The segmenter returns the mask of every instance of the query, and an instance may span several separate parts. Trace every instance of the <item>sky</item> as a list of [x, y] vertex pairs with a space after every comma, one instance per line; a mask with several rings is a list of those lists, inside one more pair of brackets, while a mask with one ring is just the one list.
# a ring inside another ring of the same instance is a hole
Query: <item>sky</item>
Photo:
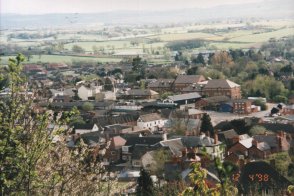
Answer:
[[263, 0], [196, 0], [0, 0], [0, 9], [1, 13], [33, 14], [60, 13], [91, 13], [106, 12], [120, 10], [142, 10], [157, 11], [178, 9], [185, 8], [201, 8], [210, 7], [227, 4], [238, 4], [254, 2], [259, 2]]

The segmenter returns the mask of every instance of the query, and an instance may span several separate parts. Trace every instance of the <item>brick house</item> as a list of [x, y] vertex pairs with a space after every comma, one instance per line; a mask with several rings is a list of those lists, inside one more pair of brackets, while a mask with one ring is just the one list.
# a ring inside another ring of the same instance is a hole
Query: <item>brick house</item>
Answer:
[[106, 151], [105, 156], [108, 160], [110, 162], [116, 162], [120, 160], [121, 160], [122, 154], [122, 146], [124, 146], [126, 142], [127, 141], [123, 138], [119, 136], [116, 136], [111, 138], [109, 147]]
[[252, 142], [253, 138], [249, 138], [247, 139], [241, 140], [237, 141], [234, 145], [227, 150], [228, 155], [230, 155], [232, 153], [239, 155], [244, 155], [242, 156], [247, 157], [248, 155], [248, 149], [252, 146]]
[[202, 94], [202, 90], [203, 90], [205, 84], [193, 84], [191, 85], [190, 85], [180, 90], [182, 91], [179, 91], [183, 94], [186, 93], [199, 92], [197, 93]]
[[256, 159], [263, 159], [269, 156], [270, 154], [279, 152], [284, 151], [288, 151], [290, 148], [290, 144], [287, 140], [286, 138], [286, 134], [284, 132], [280, 132], [276, 135], [277, 134], [266, 135], [268, 134], [260, 135], [256, 135], [252, 137], [246, 139], [240, 140], [240, 137], [236, 138], [236, 143], [230, 147], [227, 151], [227, 155], [229, 155], [224, 159], [229, 160], [234, 160], [234, 156], [230, 154], [233, 153], [239, 156], [241, 155], [243, 158]]
[[248, 150], [248, 155], [250, 158], [251, 159], [264, 159], [268, 157], [271, 153], [271, 147], [265, 142], [258, 142], [257, 140], [253, 139], [252, 141], [252, 145]]
[[271, 153], [275, 153], [283, 151], [288, 151], [290, 148], [290, 144], [288, 140], [287, 139], [287, 135], [282, 131], [281, 131], [276, 134], [272, 134], [256, 135], [252, 137], [259, 142], [266, 142], [270, 147], [270, 149]]
[[173, 88], [175, 92], [177, 92], [183, 90], [184, 88], [194, 84], [196, 84], [198, 83], [206, 80], [204, 76], [200, 75], [178, 75], [175, 81], [174, 82]]
[[233, 103], [233, 113], [242, 114], [250, 114], [251, 112], [251, 101], [246, 99], [240, 99], [238, 100], [234, 100]]
[[286, 115], [294, 115], [294, 104], [290, 105], [288, 105], [283, 108], [283, 114]]
[[207, 97], [220, 96], [226, 96], [232, 99], [241, 99], [241, 90], [240, 85], [237, 84], [229, 80], [225, 79], [212, 79], [214, 80], [209, 80], [208, 82], [203, 89], [203, 94], [207, 96]]

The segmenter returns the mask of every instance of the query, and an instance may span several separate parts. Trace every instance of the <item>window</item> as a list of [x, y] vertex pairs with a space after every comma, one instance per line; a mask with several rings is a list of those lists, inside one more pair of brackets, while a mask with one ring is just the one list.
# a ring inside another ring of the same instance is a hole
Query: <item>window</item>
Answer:
[[111, 155], [116, 155], [116, 151], [111, 151]]
[[128, 152], [129, 150], [129, 146], [123, 146], [122, 149], [123, 152]]

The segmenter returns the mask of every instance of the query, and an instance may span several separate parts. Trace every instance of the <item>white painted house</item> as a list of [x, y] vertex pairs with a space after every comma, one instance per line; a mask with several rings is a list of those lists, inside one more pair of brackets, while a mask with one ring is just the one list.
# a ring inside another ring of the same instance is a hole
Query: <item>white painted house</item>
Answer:
[[92, 132], [99, 131], [99, 129], [97, 125], [95, 124], [83, 124], [79, 125], [75, 125], [74, 128], [76, 134], [82, 134]]
[[78, 90], [78, 95], [81, 99], [85, 101], [86, 99], [87, 101], [89, 97], [95, 96], [95, 94], [100, 93], [102, 89], [102, 86], [95, 86], [87, 87], [83, 85], [79, 87]]
[[168, 121], [168, 119], [166, 119], [162, 118], [159, 114], [155, 113], [149, 113], [151, 114], [142, 115], [138, 118], [137, 122], [137, 126], [141, 128], [142, 129], [148, 129], [152, 131], [156, 131], [158, 128], [162, 128]]

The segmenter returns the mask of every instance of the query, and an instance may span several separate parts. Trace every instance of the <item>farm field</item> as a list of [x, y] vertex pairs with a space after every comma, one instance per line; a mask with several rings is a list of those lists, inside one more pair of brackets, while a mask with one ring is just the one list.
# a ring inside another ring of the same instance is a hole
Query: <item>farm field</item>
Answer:
[[168, 42], [157, 42], [146, 44], [141, 42], [136, 46], [132, 46], [130, 41], [128, 40], [124, 40], [122, 41], [111, 41], [91, 42], [77, 42], [66, 44], [64, 45], [65, 49], [71, 50], [73, 46], [74, 45], [78, 45], [80, 46], [87, 51], [93, 51], [93, 46], [96, 46], [98, 49], [102, 47], [106, 50], [114, 50], [115, 52], [119, 52], [127, 50], [141, 50], [144, 48], [148, 49], [152, 48], [155, 49], [159, 47], [164, 47], [164, 45]]
[[[43, 29], [39, 31], [35, 29], [27, 30], [28, 29], [13, 31], [2, 31], [0, 35], [0, 41], [4, 44], [9, 44], [12, 48], [17, 45], [23, 48], [24, 51], [31, 47], [34, 50], [39, 50], [47, 53], [51, 48], [57, 55], [60, 52], [67, 52], [71, 51], [74, 45], [79, 45], [85, 50], [87, 54], [93, 53], [93, 46], [97, 47], [98, 51], [103, 52], [106, 54], [143, 52], [151, 54], [157, 53], [162, 56], [166, 55], [170, 51], [166, 47], [167, 43], [175, 41], [201, 39], [206, 41], [206, 45], [200, 48], [194, 48], [193, 50], [219, 49], [224, 50], [228, 49], [249, 48], [253, 47], [258, 48], [265, 42], [272, 38], [278, 39], [287, 36], [294, 35], [294, 20], [260, 20], [247, 22], [237, 21], [225, 22], [227, 21], [204, 24], [194, 24], [170, 27], [143, 27], [131, 29], [127, 27], [121, 29], [121, 31], [115, 31], [109, 38], [107, 34], [99, 33], [94, 33], [102, 30], [102, 27], [89, 31], [82, 29], [68, 29], [68, 28], [52, 30], [53, 29]], [[106, 62], [118, 62], [122, 59], [112, 57], [108, 58], [77, 56], [47, 55], [33, 55], [30, 62], [65, 62], [69, 63], [80, 60]], [[53, 33], [53, 36], [42, 39], [17, 39], [13, 38], [9, 39], [9, 35], [14, 33], [41, 34]], [[59, 43], [64, 44], [64, 49], [56, 49]], [[2, 57], [2, 64], [7, 63], [8, 57]], [[155, 63], [160, 62], [156, 58]], [[149, 63], [153, 60], [149, 58]], [[166, 62], [163, 58], [161, 62]], [[115, 29], [114, 26], [109, 28]]]
[[258, 34], [254, 34], [237, 37], [229, 40], [230, 41], [251, 42], [263, 42], [267, 41], [271, 38], [280, 38], [285, 36], [294, 35], [294, 28], [285, 28], [287, 29], [282, 29], [270, 32], [262, 33]]
[[[27, 61], [24, 62], [27, 63], [39, 63], [37, 62], [46, 63], [62, 63], [62, 62], [66, 63], [70, 63], [74, 61], [93, 61], [105, 63], [106, 62], [119, 62], [122, 60], [119, 58], [107, 58], [89, 57], [76, 57], [70, 56], [52, 55], [41, 55], [41, 58], [39, 58], [39, 55], [33, 55], [30, 60], [29, 62]], [[1, 57], [1, 64], [7, 64], [9, 58], [14, 58], [14, 56], [4, 56], [6, 57]]]
[[208, 39], [212, 37], [214, 37], [217, 35], [211, 34], [198, 32], [196, 33], [182, 33], [164, 34], [156, 36], [152, 36], [148, 38], [156, 38], [160, 39], [160, 40], [165, 42], [172, 41], [182, 40], [199, 39]]
[[106, 49], [114, 47], [114, 49], [130, 47], [130, 41], [103, 41], [99, 42], [78, 42], [66, 44], [64, 45], [65, 49], [71, 50], [73, 46], [74, 45], [78, 45], [85, 49], [87, 51], [93, 51], [93, 46], [95, 46], [99, 49], [100, 47], [104, 47]]
[[255, 43], [241, 43], [225, 42], [212, 42], [208, 44], [208, 47], [211, 48], [221, 49], [222, 50], [231, 49], [248, 48], [255, 47], [259, 44]]
[[89, 40], [96, 40], [98, 41], [103, 40], [103, 36], [96, 34], [98, 35], [90, 34], [75, 34], [69, 33], [67, 34], [58, 34], [57, 38], [58, 40], [69, 39], [74, 39]]

